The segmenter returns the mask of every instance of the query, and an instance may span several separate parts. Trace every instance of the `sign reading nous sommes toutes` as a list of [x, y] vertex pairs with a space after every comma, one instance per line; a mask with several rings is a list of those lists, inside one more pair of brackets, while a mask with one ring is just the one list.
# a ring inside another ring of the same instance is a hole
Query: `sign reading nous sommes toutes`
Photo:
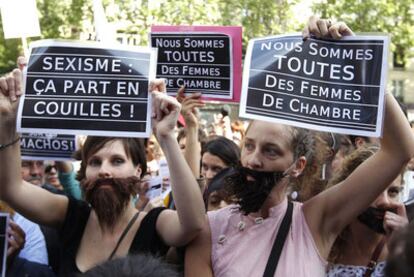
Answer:
[[250, 41], [247, 52], [244, 71], [240, 112], [241, 117], [264, 120], [324, 131], [376, 137], [381, 137], [387, 65], [388, 41], [387, 36], [355, 36], [336, 41], [309, 39], [304, 42], [301, 36], [290, 35], [263, 38]]
[[76, 150], [76, 135], [65, 135], [43, 134], [36, 134], [22, 133], [20, 140], [21, 155], [23, 160], [52, 160], [59, 161], [70, 160], [72, 159], [72, 155]]
[[167, 92], [171, 95], [175, 95], [178, 89], [182, 86], [186, 86], [186, 92], [201, 92], [204, 99], [213, 99], [229, 101], [238, 101], [240, 97], [241, 67], [241, 27], [197, 26], [152, 26], [150, 37], [152, 47], [158, 48], [157, 71], [157, 78], [167, 78]]
[[25, 94], [22, 98], [19, 108], [17, 128], [21, 132], [35, 133], [76, 134], [107, 136], [121, 136], [148, 137], [151, 129], [150, 122], [150, 96], [148, 92], [149, 80], [155, 78], [156, 54], [156, 49], [121, 46], [109, 46], [98, 43], [88, 43], [45, 41], [39, 41], [31, 44], [31, 53], [26, 73]]

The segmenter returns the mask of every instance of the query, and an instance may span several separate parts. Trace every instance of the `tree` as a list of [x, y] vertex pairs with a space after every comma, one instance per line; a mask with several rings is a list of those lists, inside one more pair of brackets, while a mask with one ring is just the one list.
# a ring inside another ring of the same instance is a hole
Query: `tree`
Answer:
[[247, 46], [248, 40], [252, 38], [275, 34], [300, 30], [302, 28], [296, 22], [294, 18], [292, 8], [299, 0], [263, 0], [259, 1], [253, 0], [210, 0], [204, 1], [200, 0], [160, 1], [154, 4], [154, 1], [143, 0], [139, 1], [129, 0], [106, 0], [106, 6], [111, 6], [111, 10], [119, 11], [108, 18], [113, 21], [122, 20], [129, 22], [128, 26], [124, 31], [140, 35], [142, 44], [145, 45], [148, 43], [148, 33], [152, 24], [185, 25], [216, 25], [221, 26], [228, 25], [243, 26], [243, 46]]
[[409, 0], [326, 0], [313, 5], [313, 10], [325, 18], [334, 18], [345, 22], [354, 30], [358, 32], [384, 32], [390, 34], [391, 38], [391, 49], [393, 53], [394, 63], [394, 67], [405, 67], [408, 57], [411, 55], [410, 50], [414, 45], [414, 0]]
[[[52, 38], [57, 39], [79, 39], [80, 34], [84, 31], [83, 21], [86, 20], [92, 22], [92, 18], [89, 0], [63, 0], [59, 1], [53, 0], [37, 0], [36, 2], [39, 15], [39, 22], [42, 35], [42, 39]], [[21, 41], [18, 39], [11, 39], [5, 40], [2, 35], [0, 38], [0, 73], [10, 72], [9, 71], [16, 67], [16, 60], [18, 56], [22, 54], [22, 50]], [[29, 39], [29, 41], [40, 39], [38, 37]], [[2, 33], [2, 27], [0, 24], [0, 33]]]
[[[3, 73], [9, 72], [14, 68], [16, 67], [16, 62], [17, 58], [21, 52], [20, 44], [21, 44], [20, 40], [18, 39], [7, 39], [9, 40], [4, 39], [4, 36], [0, 36], [0, 75], [5, 74]], [[3, 28], [1, 20], [0, 23], [0, 33], [3, 33]]]
[[261, 0], [263, 1], [250, 0], [232, 1], [220, 0], [219, 5], [221, 13], [221, 24], [226, 25], [239, 25], [243, 26], [243, 45], [247, 46], [248, 40], [259, 37], [285, 33], [294, 31], [298, 31], [302, 28], [296, 24], [296, 20], [293, 14], [292, 7], [299, 1], [297, 0], [290, 1], [286, 0]]

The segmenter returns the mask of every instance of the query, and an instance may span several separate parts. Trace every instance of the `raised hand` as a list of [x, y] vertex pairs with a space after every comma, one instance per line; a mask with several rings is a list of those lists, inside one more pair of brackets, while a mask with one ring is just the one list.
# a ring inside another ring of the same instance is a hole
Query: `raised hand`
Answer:
[[26, 235], [19, 225], [18, 225], [11, 220], [10, 219], [9, 228], [7, 231], [8, 237], [8, 242], [7, 257], [9, 260], [15, 258], [13, 257], [17, 256], [20, 251], [24, 247], [25, 243], [25, 237]]
[[328, 38], [339, 39], [343, 36], [349, 36], [354, 34], [350, 28], [343, 22], [333, 22], [329, 19], [321, 19], [316, 16], [310, 16], [309, 20], [302, 33], [304, 39], [308, 38], [312, 35], [318, 38]]
[[172, 135], [180, 112], [181, 106], [175, 98], [171, 97], [166, 94], [166, 89], [165, 84], [163, 80], [160, 79], [153, 82], [152, 81], [149, 87], [152, 95], [152, 109], [153, 129], [154, 133], [158, 140], [159, 140], [168, 135]]
[[185, 87], [182, 87], [178, 90], [176, 98], [181, 104], [182, 105], [181, 112], [187, 126], [190, 127], [198, 127], [198, 120], [196, 114], [196, 109], [199, 108], [204, 107], [205, 105], [204, 101], [201, 100], [201, 93], [195, 93], [191, 95], [187, 96], [185, 96]]
[[391, 235], [394, 231], [401, 229], [407, 225], [408, 224], [408, 220], [405, 207], [403, 203], [396, 203], [393, 208], [395, 209], [396, 213], [388, 211], [385, 213], [384, 218], [384, 225], [383, 225], [387, 235]]
[[22, 94], [22, 89], [23, 85], [22, 74], [19, 69], [15, 69], [10, 73], [0, 78], [0, 119], [2, 126], [9, 127], [14, 127], [15, 125], [18, 103], [18, 99]]

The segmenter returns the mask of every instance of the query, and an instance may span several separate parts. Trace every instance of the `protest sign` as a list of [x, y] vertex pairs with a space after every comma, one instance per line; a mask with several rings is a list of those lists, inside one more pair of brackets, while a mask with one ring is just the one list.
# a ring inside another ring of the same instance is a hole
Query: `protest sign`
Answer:
[[31, 44], [31, 53], [27, 69], [25, 92], [19, 107], [17, 127], [19, 132], [65, 134], [78, 134], [104, 136], [143, 137], [148, 137], [151, 129], [150, 122], [150, 96], [148, 92], [149, 79], [155, 79], [156, 49], [121, 46], [110, 47], [99, 43], [84, 43], [49, 41], [39, 41]]
[[174, 96], [180, 86], [185, 86], [187, 93], [201, 92], [204, 99], [213, 99], [227, 101], [238, 101], [240, 97], [241, 69], [241, 27], [196, 26], [152, 26], [150, 36], [151, 46], [158, 48], [157, 78], [167, 78], [167, 93]]
[[162, 178], [169, 179], [170, 175], [170, 174], [167, 162], [165, 158], [161, 159], [158, 164], [160, 165], [159, 166], [158, 175], [162, 177]]
[[148, 186], [149, 186], [146, 196], [151, 200], [162, 195], [162, 177], [160, 176], [154, 176], [156, 177], [152, 177], [148, 182]]
[[7, 230], [9, 222], [9, 214], [5, 213], [0, 213], [0, 255], [1, 267], [0, 271], [2, 277], [6, 276], [6, 267], [7, 249], [8, 245], [7, 240]]
[[72, 155], [76, 150], [76, 135], [65, 135], [43, 134], [36, 134], [22, 133], [20, 140], [21, 155], [23, 160], [52, 160], [59, 161], [70, 160], [72, 159]]
[[240, 112], [240, 117], [264, 120], [324, 131], [365, 136], [377, 137], [381, 135], [382, 131], [383, 108], [387, 66], [388, 40], [387, 36], [359, 36], [347, 37], [337, 41], [318, 40], [313, 38], [303, 41], [301, 36], [289, 35], [256, 39], [249, 42], [245, 63]]

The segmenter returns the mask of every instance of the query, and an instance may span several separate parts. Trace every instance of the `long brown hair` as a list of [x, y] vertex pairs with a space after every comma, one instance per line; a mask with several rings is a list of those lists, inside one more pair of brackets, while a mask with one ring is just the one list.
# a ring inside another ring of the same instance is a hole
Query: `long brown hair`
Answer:
[[[340, 169], [327, 184], [327, 188], [334, 186], [339, 183], [346, 179], [355, 169], [365, 161], [372, 156], [379, 150], [378, 146], [374, 145], [368, 145], [360, 147], [347, 156], [345, 158]], [[350, 228], [349, 230], [349, 225], [343, 229], [336, 239], [331, 249], [330, 253], [328, 257], [328, 261], [333, 264], [337, 263], [342, 257], [343, 251], [349, 244]]]

